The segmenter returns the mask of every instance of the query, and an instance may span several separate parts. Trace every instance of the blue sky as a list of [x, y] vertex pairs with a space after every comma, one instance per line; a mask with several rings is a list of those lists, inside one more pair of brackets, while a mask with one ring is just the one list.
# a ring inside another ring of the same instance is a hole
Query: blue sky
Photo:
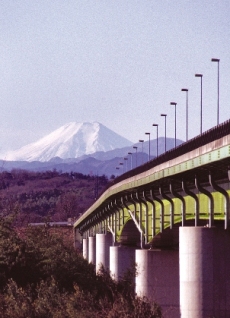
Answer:
[[152, 128], [153, 123], [159, 123], [159, 135], [164, 137], [164, 120], [160, 113], [167, 113], [167, 137], [174, 137], [174, 106], [169, 105], [171, 101], [177, 102], [177, 138], [186, 139], [185, 93], [181, 92], [181, 88], [189, 88], [189, 139], [200, 133], [200, 79], [195, 77], [195, 73], [203, 73], [203, 131], [216, 125], [217, 91], [217, 63], [212, 63], [211, 58], [220, 58], [220, 123], [230, 118], [230, 2], [226, 0], [195, 0], [191, 1], [181, 0], [164, 0], [160, 1], [134, 0], [94, 0], [90, 1], [78, 0], [33, 0], [8, 0], [0, 2], [0, 94], [1, 112], [0, 117], [1, 153], [7, 150], [19, 148], [42, 137], [70, 121], [83, 122], [98, 121], [119, 134], [136, 143], [140, 139], [147, 139], [145, 132], [151, 132], [151, 139], [156, 138], [156, 129]]

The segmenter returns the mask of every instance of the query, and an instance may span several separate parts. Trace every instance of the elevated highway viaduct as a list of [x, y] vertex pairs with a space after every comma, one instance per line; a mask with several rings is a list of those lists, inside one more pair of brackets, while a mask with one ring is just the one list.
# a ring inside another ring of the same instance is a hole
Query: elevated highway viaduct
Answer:
[[151, 161], [116, 178], [99, 198], [74, 224], [75, 239], [76, 245], [81, 235], [83, 246], [83, 256], [91, 263], [95, 264], [97, 272], [101, 265], [109, 269], [114, 279], [119, 280], [130, 265], [136, 263], [137, 273], [135, 280], [136, 295], [145, 296], [156, 301], [162, 308], [164, 317], [177, 318], [230, 317], [230, 233], [229, 229], [230, 209], [230, 120], [215, 127]]

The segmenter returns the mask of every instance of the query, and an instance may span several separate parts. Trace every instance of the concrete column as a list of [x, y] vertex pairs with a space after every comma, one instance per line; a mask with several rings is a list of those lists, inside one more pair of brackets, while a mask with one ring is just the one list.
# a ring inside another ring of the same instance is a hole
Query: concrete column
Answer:
[[88, 249], [88, 262], [94, 264], [95, 266], [96, 262], [96, 238], [95, 236], [91, 236], [90, 238], [89, 236]]
[[122, 278], [126, 271], [131, 268], [132, 265], [135, 265], [135, 249], [134, 247], [122, 246], [110, 246], [110, 267], [111, 277], [118, 281], [120, 277], [121, 278]]
[[230, 317], [230, 236], [229, 232], [222, 228], [192, 227], [180, 227], [180, 247], [179, 251], [180, 265], [180, 304], [181, 318], [226, 317]]
[[98, 272], [102, 266], [106, 269], [108, 270], [109, 268], [109, 249], [112, 244], [112, 237], [111, 233], [106, 233], [108, 234], [96, 234], [96, 272]]
[[136, 250], [137, 275], [136, 280], [136, 294], [141, 297], [146, 296], [149, 300], [154, 301], [162, 308], [163, 316], [169, 318], [176, 318], [180, 317], [179, 314], [179, 252], [175, 250]]
[[83, 238], [83, 258], [88, 260], [88, 239], [87, 238]]

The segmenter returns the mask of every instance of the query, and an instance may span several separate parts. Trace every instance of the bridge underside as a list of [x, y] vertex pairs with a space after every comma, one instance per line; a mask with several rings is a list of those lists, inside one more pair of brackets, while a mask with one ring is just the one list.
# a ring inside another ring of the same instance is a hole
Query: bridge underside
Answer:
[[[183, 173], [179, 173], [148, 183], [146, 183], [142, 186], [125, 190], [110, 197], [83, 222], [79, 227], [80, 232], [87, 236], [96, 233], [104, 233], [108, 231], [112, 233], [115, 241], [130, 245], [149, 244], [154, 241], [157, 241], [160, 233], [169, 228], [171, 229], [178, 224], [182, 226], [188, 225], [197, 226], [202, 226], [206, 225], [210, 227], [214, 225], [214, 221], [223, 221], [223, 227], [227, 229], [229, 221], [229, 195], [230, 191], [229, 174], [230, 158], [225, 159], [217, 162], [207, 164], [201, 167], [192, 169]], [[142, 242], [137, 242], [139, 238], [141, 234]]]

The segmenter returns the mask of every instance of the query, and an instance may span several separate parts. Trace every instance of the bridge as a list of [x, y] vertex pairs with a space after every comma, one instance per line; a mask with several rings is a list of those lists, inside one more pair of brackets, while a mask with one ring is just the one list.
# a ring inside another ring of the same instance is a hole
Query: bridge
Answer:
[[162, 308], [164, 316], [172, 318], [230, 317], [230, 198], [230, 119], [196, 137], [144, 164], [123, 174], [115, 179], [98, 199], [74, 224], [75, 244], [82, 238], [84, 258], [95, 265], [97, 272], [101, 265], [109, 269], [113, 278], [118, 281], [132, 264], [136, 263], [137, 273], [135, 280], [136, 295], [145, 296], [156, 301]]

